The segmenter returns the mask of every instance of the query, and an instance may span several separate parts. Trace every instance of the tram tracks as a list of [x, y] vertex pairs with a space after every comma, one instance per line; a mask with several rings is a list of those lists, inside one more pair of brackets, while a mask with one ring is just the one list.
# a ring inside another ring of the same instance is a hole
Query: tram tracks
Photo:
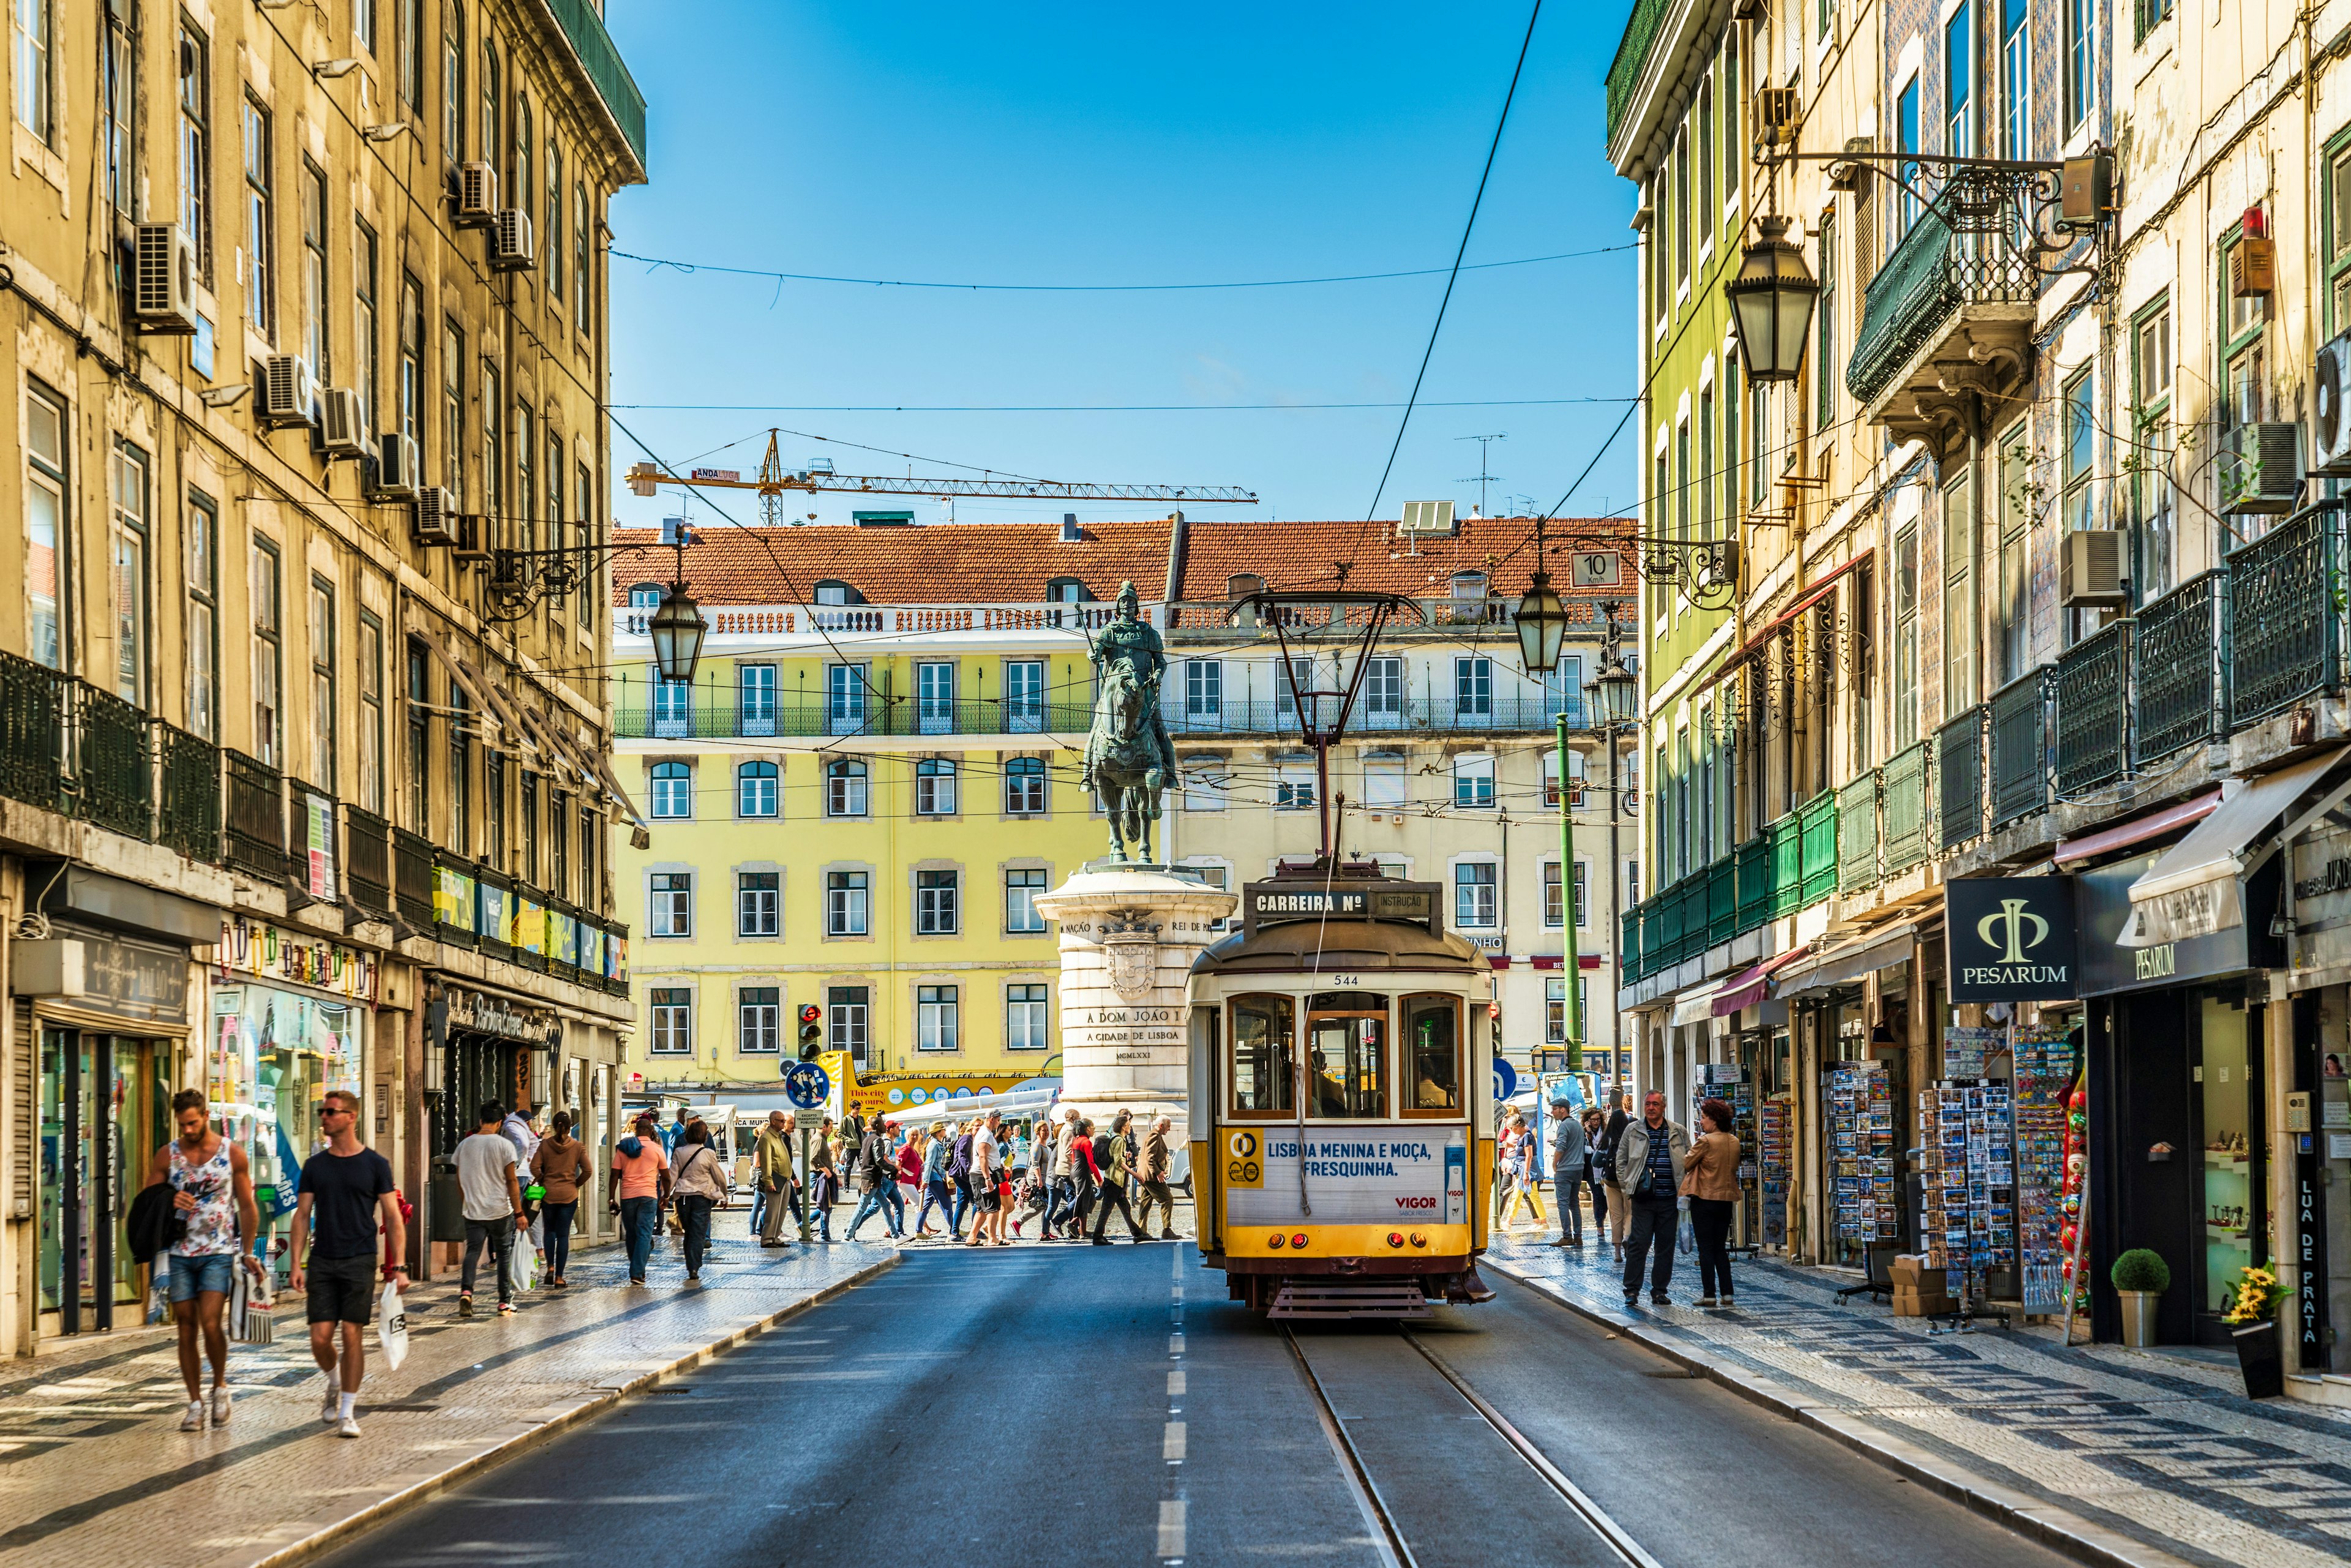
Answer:
[[[1557, 1520], [1588, 1548], [1559, 1561], [1662, 1568], [1656, 1559], [1418, 1335], [1399, 1327], [1387, 1343], [1400, 1343], [1437, 1375], [1449, 1396], [1436, 1396], [1407, 1417], [1428, 1423], [1431, 1433], [1442, 1432], [1441, 1422], [1466, 1419], [1460, 1405], [1532, 1473], [1558, 1503]], [[1422, 1541], [1417, 1551], [1406, 1526], [1413, 1508], [1396, 1495], [1395, 1474], [1385, 1490], [1377, 1472], [1388, 1468], [1385, 1457], [1368, 1455], [1349, 1427], [1372, 1416], [1342, 1412], [1345, 1390], [1336, 1401], [1325, 1374], [1344, 1373], [1328, 1363], [1319, 1372], [1296, 1332], [1286, 1323], [1281, 1331], [1314, 1401], [1318, 1416], [1387, 1568], [1439, 1568], [1468, 1544], [1472, 1556], [1486, 1550], [1483, 1543], [1467, 1541], [1458, 1524], [1442, 1531], [1440, 1542]], [[1357, 1346], [1382, 1342], [1373, 1334], [1317, 1338], [1327, 1344]], [[1572, 1542], [1562, 1538], [1549, 1542], [1555, 1549], [1570, 1549]]]

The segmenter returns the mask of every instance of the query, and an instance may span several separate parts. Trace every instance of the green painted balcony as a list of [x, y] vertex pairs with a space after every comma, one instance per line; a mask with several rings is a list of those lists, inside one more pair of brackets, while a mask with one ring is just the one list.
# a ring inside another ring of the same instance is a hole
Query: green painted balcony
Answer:
[[2126, 618], [2113, 622], [2078, 643], [2060, 658], [2055, 670], [2056, 789], [2061, 799], [2086, 791], [2125, 777], [2129, 769], [2129, 719], [2133, 622]]
[[598, 7], [588, 0], [545, 0], [584, 71], [594, 86], [641, 169], [646, 165], [646, 104], [611, 37]]
[[2193, 745], [2210, 744], [2228, 733], [2227, 641], [2230, 575], [2217, 570], [2199, 575], [2142, 608], [2136, 618], [2134, 746], [2140, 764], [2161, 759]]
[[1663, 24], [1671, 6], [1671, 0], [1636, 0], [1605, 78], [1607, 141], [1613, 144], [1625, 111], [1630, 106]]
[[2295, 706], [2308, 696], [2344, 689], [2343, 518], [2337, 504], [2311, 507], [2279, 523], [2259, 539], [2230, 553], [2227, 656], [2231, 720], [2240, 727]]
[[1879, 879], [1879, 798], [1882, 774], [1875, 768], [1843, 786], [1836, 793], [1837, 888], [1840, 893], [1855, 893], [1876, 885]]
[[1890, 758], [1881, 769], [1883, 821], [1880, 854], [1885, 876], [1894, 877], [1925, 861], [1933, 852], [1933, 800], [1930, 779], [1931, 744], [1922, 741]]

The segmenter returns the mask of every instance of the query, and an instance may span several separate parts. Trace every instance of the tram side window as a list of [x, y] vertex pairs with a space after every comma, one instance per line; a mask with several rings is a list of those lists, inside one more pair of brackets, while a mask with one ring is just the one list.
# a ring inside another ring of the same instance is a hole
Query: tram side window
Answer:
[[1412, 1107], [1417, 1111], [1458, 1113], [1462, 1108], [1458, 999], [1450, 996], [1434, 995], [1406, 998], [1404, 1006], [1405, 1052], [1412, 1077]]
[[1231, 1060], [1232, 1109], [1234, 1113], [1287, 1113], [1292, 1110], [1296, 1071], [1294, 1004], [1290, 998], [1272, 995], [1250, 995], [1236, 998], [1232, 1004]]

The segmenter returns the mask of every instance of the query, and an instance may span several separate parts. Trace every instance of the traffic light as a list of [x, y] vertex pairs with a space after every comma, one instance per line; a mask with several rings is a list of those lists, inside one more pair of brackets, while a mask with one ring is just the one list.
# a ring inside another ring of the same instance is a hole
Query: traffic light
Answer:
[[820, 1052], [823, 1033], [820, 1009], [816, 1003], [802, 1004], [799, 1011], [799, 1045], [798, 1059], [802, 1062], [814, 1061]]

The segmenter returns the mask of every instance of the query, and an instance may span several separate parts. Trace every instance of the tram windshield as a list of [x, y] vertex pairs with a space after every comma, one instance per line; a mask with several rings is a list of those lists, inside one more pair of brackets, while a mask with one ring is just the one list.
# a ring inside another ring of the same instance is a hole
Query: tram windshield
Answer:
[[1362, 993], [1322, 993], [1310, 998], [1308, 1024], [1310, 1115], [1324, 1119], [1383, 1119], [1387, 1116], [1386, 997]]
[[1405, 1057], [1412, 1084], [1411, 1108], [1416, 1111], [1458, 1113], [1462, 1105], [1458, 998], [1442, 995], [1424, 995], [1406, 998], [1403, 1005]]
[[1239, 997], [1232, 1002], [1232, 1113], [1289, 1113], [1293, 1108], [1292, 1088], [1296, 1074], [1294, 1002], [1290, 997], [1259, 994]]

